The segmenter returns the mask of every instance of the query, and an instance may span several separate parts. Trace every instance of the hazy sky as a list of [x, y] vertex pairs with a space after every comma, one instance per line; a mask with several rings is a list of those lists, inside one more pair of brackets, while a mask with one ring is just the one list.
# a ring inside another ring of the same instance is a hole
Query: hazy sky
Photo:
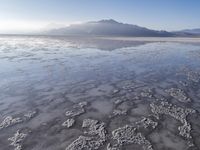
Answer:
[[154, 29], [177, 30], [187, 28], [200, 28], [200, 0], [0, 0], [0, 33], [11, 33], [24, 31], [24, 32], [36, 30], [40, 29], [52, 23], [61, 24], [80, 23], [78, 22], [92, 21], [104, 19], [108, 19], [112, 18], [118, 21], [143, 26]]

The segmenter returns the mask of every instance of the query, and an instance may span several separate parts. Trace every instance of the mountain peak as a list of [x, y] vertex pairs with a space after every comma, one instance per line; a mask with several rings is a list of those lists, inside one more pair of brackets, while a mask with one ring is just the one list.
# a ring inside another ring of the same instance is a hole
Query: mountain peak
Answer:
[[112, 19], [102, 19], [104, 20], [88, 22], [78, 25], [72, 25], [68, 27], [59, 29], [57, 30], [52, 30], [48, 33], [52, 34], [57, 35], [55, 34], [66, 35], [88, 35], [107, 36], [126, 36], [145, 37], [149, 37], [153, 36], [157, 37], [159, 36], [163, 37], [167, 36], [171, 36], [174, 34], [164, 31], [159, 31], [153, 30], [135, 25], [130, 24], [126, 24], [119, 22], [116, 21]]
[[113, 19], [104, 19], [97, 22], [101, 23], [105, 23], [118, 24], [120, 22], [118, 22]]

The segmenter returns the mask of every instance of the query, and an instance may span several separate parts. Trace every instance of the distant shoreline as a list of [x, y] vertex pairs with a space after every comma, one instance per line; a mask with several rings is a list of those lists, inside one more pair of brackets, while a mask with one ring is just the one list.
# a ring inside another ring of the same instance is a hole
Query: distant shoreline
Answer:
[[97, 38], [111, 40], [127, 41], [136, 41], [141, 42], [139, 41], [150, 42], [183, 42], [196, 43], [200, 43], [200, 37], [99, 37]]
[[92, 36], [74, 35], [39, 35], [17, 34], [0, 34], [0, 37], [9, 36], [15, 36], [34, 37], [53, 37], [72, 38], [87, 39], [91, 38], [95, 39], [108, 40], [125, 41], [145, 42], [179, 42], [196, 43], [200, 43], [200, 37], [126, 37], [104, 36]]

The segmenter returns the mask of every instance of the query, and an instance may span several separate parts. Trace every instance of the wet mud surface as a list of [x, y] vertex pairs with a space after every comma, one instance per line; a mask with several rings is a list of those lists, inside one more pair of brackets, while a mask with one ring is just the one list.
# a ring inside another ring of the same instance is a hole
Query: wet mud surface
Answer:
[[191, 44], [171, 42], [151, 42], [151, 43], [126, 41], [98, 40], [69, 39], [54, 37], [32, 37], [2, 36], [0, 42], [0, 149], [5, 150], [91, 150], [97, 149], [102, 150], [196, 150], [200, 150], [200, 83], [200, 46]]

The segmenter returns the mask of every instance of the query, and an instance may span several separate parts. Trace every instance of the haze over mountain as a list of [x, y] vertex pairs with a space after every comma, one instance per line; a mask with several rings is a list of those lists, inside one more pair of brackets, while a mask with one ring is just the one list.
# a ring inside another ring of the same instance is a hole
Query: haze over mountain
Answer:
[[118, 22], [112, 19], [108, 19], [110, 20], [105, 20], [86, 22], [87, 23], [77, 24], [71, 25], [67, 27], [50, 30], [46, 32], [44, 32], [44, 34], [53, 35], [87, 35], [106, 36], [127, 36], [146, 37], [168, 37], [173, 36], [176, 34], [165, 31], [161, 31], [153, 30], [135, 25], [130, 24], [126, 24]]
[[92, 21], [80, 24], [73, 24], [69, 26], [65, 27], [57, 28], [49, 30], [42, 32], [42, 34], [53, 35], [71, 35], [98, 36], [116, 36], [135, 37], [193, 37], [200, 36], [200, 29], [189, 29], [177, 31], [170, 32], [162, 30], [154, 30], [139, 26], [135, 25], [118, 22], [112, 19], [107, 19], [109, 20], [104, 20], [96, 21]]
[[190, 35], [200, 35], [200, 28], [195, 28], [197, 29], [187, 29], [178, 31], [175, 33], [180, 33]]

